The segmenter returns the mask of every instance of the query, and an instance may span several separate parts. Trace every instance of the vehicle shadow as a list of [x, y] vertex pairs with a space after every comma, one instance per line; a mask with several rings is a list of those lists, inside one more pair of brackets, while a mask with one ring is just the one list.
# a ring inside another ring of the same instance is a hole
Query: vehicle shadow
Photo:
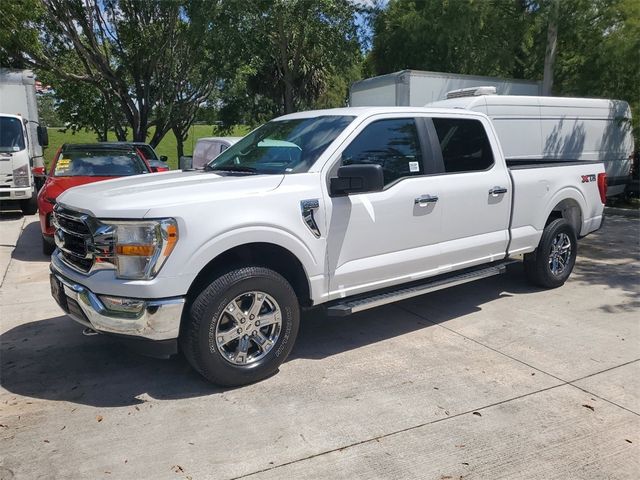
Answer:
[[3, 207], [0, 202], [0, 222], [5, 221], [11, 221], [21, 219], [25, 215], [19, 210], [8, 209], [11, 207]]
[[[188, 398], [222, 393], [228, 389], [214, 386], [195, 373], [181, 355], [168, 360], [153, 359], [130, 352], [114, 338], [102, 335], [89, 337], [81, 335], [82, 328], [65, 315], [16, 326], [0, 336], [0, 385], [8, 391], [23, 396], [103, 407], [136, 405], [144, 402], [145, 395], [158, 400]], [[432, 326], [428, 321], [390, 305], [344, 318], [329, 318], [319, 309], [304, 313], [300, 332], [293, 352], [289, 359], [321, 359]], [[524, 285], [517, 271], [482, 283], [476, 282], [475, 289], [470, 286], [455, 287], [446, 293], [457, 300], [451, 303], [451, 317], [462, 315], [481, 309], [482, 304], [512, 293], [524, 293], [535, 290]], [[504, 289], [510, 285], [509, 294]]]
[[12, 253], [12, 258], [16, 260], [28, 262], [47, 262], [51, 259], [42, 252], [42, 241], [39, 221], [35, 220], [26, 225], [22, 231], [14, 249]]

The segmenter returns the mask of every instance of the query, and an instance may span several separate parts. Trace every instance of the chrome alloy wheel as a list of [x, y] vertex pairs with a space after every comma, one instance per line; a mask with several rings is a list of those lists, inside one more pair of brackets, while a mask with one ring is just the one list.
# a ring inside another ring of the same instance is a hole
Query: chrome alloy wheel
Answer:
[[254, 291], [241, 294], [228, 303], [224, 310], [217, 320], [216, 324], [215, 339], [217, 348], [226, 360], [233, 364], [242, 366], [254, 363], [264, 357], [275, 345], [280, 335], [282, 324], [281, 310], [274, 298], [264, 292]]
[[554, 239], [551, 246], [551, 250], [549, 256], [549, 267], [552, 274], [557, 275], [562, 274], [570, 260], [571, 256], [571, 241], [568, 235], [564, 233], [559, 233]]

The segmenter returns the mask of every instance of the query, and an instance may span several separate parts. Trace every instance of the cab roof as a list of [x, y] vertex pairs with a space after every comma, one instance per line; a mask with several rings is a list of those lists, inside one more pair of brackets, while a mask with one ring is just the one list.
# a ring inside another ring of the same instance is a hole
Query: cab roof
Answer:
[[[329, 109], [304, 111], [288, 114], [277, 118], [274, 120], [288, 120], [317, 117], [322, 116], [343, 116], [366, 117], [374, 115], [394, 113], [418, 114], [428, 114], [432, 113], [445, 114], [451, 114], [460, 115], [461, 109], [432, 107], [406, 107], [384, 106], [376, 106], [374, 107], [349, 107]], [[465, 113], [474, 113], [465, 111]]]

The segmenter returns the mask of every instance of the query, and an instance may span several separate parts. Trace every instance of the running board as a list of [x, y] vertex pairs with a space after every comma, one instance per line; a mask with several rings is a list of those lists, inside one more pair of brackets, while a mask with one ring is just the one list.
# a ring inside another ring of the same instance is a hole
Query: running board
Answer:
[[462, 273], [449, 275], [445, 278], [432, 279], [429, 281], [407, 287], [408, 286], [402, 286], [394, 290], [389, 290], [366, 297], [359, 296], [338, 301], [327, 307], [327, 314], [330, 316], [345, 316], [365, 310], [432, 292], [454, 286], [497, 275], [505, 273], [507, 264], [512, 263], [512, 260], [489, 267], [479, 268], [471, 270], [466, 270]]

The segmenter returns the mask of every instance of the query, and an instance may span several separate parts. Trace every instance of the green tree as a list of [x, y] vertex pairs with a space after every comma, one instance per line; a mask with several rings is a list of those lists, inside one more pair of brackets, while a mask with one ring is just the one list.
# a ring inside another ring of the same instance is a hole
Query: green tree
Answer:
[[147, 141], [151, 127], [155, 127], [149, 143], [155, 146], [171, 130], [183, 132], [182, 128], [176, 128], [192, 121], [199, 104], [209, 96], [219, 78], [218, 63], [211, 61], [213, 55], [204, 49], [206, 45], [216, 45], [215, 41], [203, 42], [203, 34], [214, 38], [219, 30], [211, 27], [220, 21], [221, 1], [180, 0], [169, 2], [158, 0], [141, 1], [133, 0], [42, 0], [43, 12], [36, 18], [27, 19], [21, 24], [14, 25], [13, 29], [38, 30], [39, 42], [24, 46], [23, 59], [41, 72], [46, 72], [57, 80], [59, 95], [63, 95], [62, 81], [74, 86], [82, 85], [85, 89], [74, 96], [70, 90], [66, 99], [70, 114], [83, 112], [78, 101], [84, 99], [97, 107], [100, 126], [93, 126], [88, 118], [81, 116], [77, 125], [93, 128], [100, 138], [104, 136], [104, 123], [111, 117], [111, 128], [119, 129], [119, 116], [123, 115], [135, 141]]
[[467, 74], [523, 77], [527, 71], [528, 52], [527, 33], [533, 20], [533, 8], [527, 0], [502, 0], [484, 1], [462, 0], [453, 1], [441, 0], [392, 0], [387, 7], [376, 14], [373, 22], [374, 32], [373, 47], [370, 60], [377, 74], [383, 74], [404, 69], [417, 69]]
[[242, 51], [235, 73], [223, 84], [220, 94], [222, 107], [221, 118], [227, 125], [247, 115], [254, 119], [262, 119], [314, 106], [322, 96], [332, 89], [331, 82], [343, 76], [360, 62], [358, 31], [354, 15], [360, 10], [354, 3], [346, 0], [262, 0], [243, 4], [244, 8], [238, 10], [238, 41]]

